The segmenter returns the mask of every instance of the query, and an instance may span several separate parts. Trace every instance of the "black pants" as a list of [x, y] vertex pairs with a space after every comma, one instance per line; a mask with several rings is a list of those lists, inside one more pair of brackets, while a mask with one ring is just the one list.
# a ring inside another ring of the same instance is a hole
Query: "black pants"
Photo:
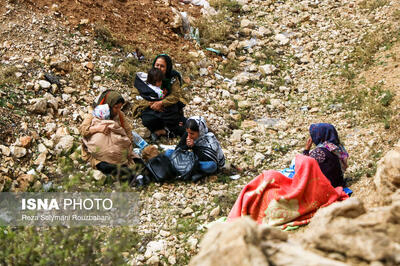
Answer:
[[[166, 128], [176, 136], [182, 136], [185, 131], [184, 124], [187, 120], [183, 115], [182, 111], [177, 106], [173, 105], [174, 106], [167, 107], [164, 112], [158, 112], [151, 109], [147, 108], [143, 111], [141, 117], [143, 125], [149, 129], [152, 132]], [[183, 124], [181, 127], [179, 124], [179, 122]]]
[[124, 180], [131, 180], [135, 175], [134, 171], [129, 168], [125, 165], [120, 166], [113, 164], [112, 164], [105, 162], [101, 162], [96, 165], [96, 168], [104, 174], [107, 175], [112, 175], [117, 176], [119, 173], [119, 177]]

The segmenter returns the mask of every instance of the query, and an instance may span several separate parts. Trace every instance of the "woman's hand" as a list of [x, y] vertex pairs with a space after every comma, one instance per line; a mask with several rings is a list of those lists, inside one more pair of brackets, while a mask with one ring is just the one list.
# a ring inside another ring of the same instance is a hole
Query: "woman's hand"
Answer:
[[311, 147], [313, 142], [312, 143], [312, 139], [310, 136], [307, 141], [305, 146], [305, 150], [310, 150]]
[[152, 102], [154, 103], [150, 104], [150, 108], [156, 111], [162, 112], [163, 110], [163, 105], [162, 101], [155, 101], [157, 102]]
[[188, 137], [187, 137], [186, 141], [186, 145], [191, 148], [194, 146], [194, 140]]

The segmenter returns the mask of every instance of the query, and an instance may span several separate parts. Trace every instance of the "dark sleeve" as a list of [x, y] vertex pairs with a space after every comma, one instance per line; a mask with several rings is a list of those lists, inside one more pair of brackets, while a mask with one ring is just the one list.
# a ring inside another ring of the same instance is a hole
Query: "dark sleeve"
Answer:
[[188, 135], [186, 131], [182, 136], [178, 144], [177, 144], [176, 148], [180, 148], [184, 150], [188, 150], [189, 148], [186, 144], [186, 139]]
[[325, 177], [329, 180], [333, 187], [342, 186], [346, 185], [344, 183], [343, 172], [342, 174], [339, 158], [334, 154], [328, 150], [324, 148], [317, 148], [312, 151], [311, 151], [309, 156], [317, 160], [318, 163], [321, 170]]

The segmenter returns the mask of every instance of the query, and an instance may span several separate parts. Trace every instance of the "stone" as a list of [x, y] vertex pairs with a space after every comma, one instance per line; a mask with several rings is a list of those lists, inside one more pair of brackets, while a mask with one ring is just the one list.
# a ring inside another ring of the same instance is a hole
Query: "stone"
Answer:
[[189, 245], [191, 250], [196, 250], [198, 242], [198, 240], [197, 239], [193, 237], [189, 237], [189, 240], [188, 238], [187, 242]]
[[34, 175], [30, 174], [23, 174], [19, 176], [16, 181], [18, 182], [18, 189], [15, 191], [25, 192], [30, 185], [31, 184], [32, 184], [35, 178]]
[[39, 98], [31, 100], [32, 105], [28, 106], [28, 110], [34, 113], [41, 114], [46, 114], [47, 108], [47, 101], [43, 98]]
[[172, 234], [170, 232], [162, 230], [160, 230], [160, 235], [163, 237], [168, 237]]
[[10, 148], [6, 146], [2, 145], [0, 145], [0, 149], [2, 154], [5, 156], [10, 156], [11, 152]]
[[165, 198], [165, 194], [158, 192], [157, 192], [153, 194], [153, 198], [159, 200], [161, 200]]
[[376, 174], [374, 178], [374, 182], [378, 192], [384, 195], [388, 195], [391, 194], [400, 188], [400, 147], [396, 146], [395, 148], [386, 153], [386, 154], [378, 163]]
[[182, 212], [182, 215], [185, 216], [193, 213], [193, 211], [190, 207], [186, 207]]
[[247, 28], [251, 26], [252, 26], [252, 22], [250, 20], [246, 19], [242, 19], [240, 25], [241, 28]]
[[194, 96], [193, 103], [195, 104], [199, 104], [203, 102], [204, 100], [201, 98], [197, 96], [195, 98]]
[[151, 257], [146, 261], [147, 266], [148, 265], [159, 265], [160, 261], [159, 256], [155, 255]]
[[238, 103], [238, 107], [243, 109], [248, 108], [252, 105], [251, 104], [249, 101], [239, 101]]
[[20, 142], [22, 147], [27, 147], [31, 144], [32, 138], [31, 136], [22, 136], [24, 137], [20, 137]]
[[[47, 123], [45, 127], [44, 128], [45, 131], [49, 134], [50, 134], [54, 133], [57, 127], [57, 125], [56, 124], [52, 122], [53, 123]], [[43, 143], [47, 146], [49, 146], [45, 144], [47, 143]]]
[[152, 256], [161, 252], [164, 252], [167, 246], [167, 244], [165, 240], [159, 240], [157, 241], [152, 241], [147, 244], [146, 249], [145, 256], [146, 258], [150, 258]]
[[239, 142], [241, 141], [242, 133], [243, 135], [243, 130], [233, 130], [233, 132], [231, 136], [230, 137], [230, 141], [233, 142]]
[[171, 265], [175, 265], [177, 261], [176, 262], [176, 257], [171, 255], [171, 256], [168, 257], [168, 261], [170, 264]]
[[72, 136], [68, 135], [61, 137], [61, 138], [55, 147], [55, 150], [57, 154], [59, 154], [64, 151], [68, 151], [73, 147], [74, 139]]
[[93, 77], [93, 81], [96, 82], [100, 82], [102, 80], [101, 76], [96, 75], [96, 76]]
[[261, 153], [257, 152], [254, 157], [254, 167], [256, 167], [260, 166], [265, 159], [265, 156]]
[[272, 33], [271, 30], [266, 28], [267, 27], [262, 26], [260, 27], [259, 28], [257, 32], [257, 34], [259, 37], [263, 37]]
[[85, 25], [89, 23], [89, 19], [81, 19], [79, 23], [79, 25]]
[[265, 266], [269, 265], [268, 261], [259, 247], [261, 242], [260, 235], [258, 232], [257, 224], [249, 218], [241, 218], [229, 223], [218, 223], [213, 225], [204, 236], [200, 243], [200, 250], [198, 254], [191, 259], [189, 265], [193, 266], [208, 265], [254, 265]]
[[93, 169], [93, 177], [96, 181], [100, 181], [105, 179], [107, 177], [100, 171], [95, 169], [94, 171]]
[[254, 128], [258, 126], [257, 122], [256, 122], [252, 120], [244, 120], [243, 122], [242, 120], [241, 127], [241, 128], [248, 129]]
[[87, 69], [92, 70], [94, 69], [94, 64], [92, 62], [88, 62], [84, 65]]
[[278, 34], [275, 36], [275, 40], [279, 41], [279, 44], [282, 45], [287, 45], [289, 42], [290, 41], [289, 38], [288, 38], [283, 34]]
[[264, 75], [271, 75], [276, 69], [277, 68], [273, 65], [269, 64], [264, 64], [266, 65], [263, 65], [259, 67], [259, 71]]
[[53, 138], [53, 139], [57, 144], [59, 140], [64, 136], [70, 135], [69, 134], [69, 132], [67, 128], [65, 127], [59, 127], [56, 132], [54, 137]]
[[215, 218], [219, 216], [220, 212], [220, 206], [217, 206], [217, 207], [213, 209], [210, 213], [210, 216]]
[[342, 254], [348, 257], [357, 257], [369, 262], [376, 261], [384, 261], [398, 264], [400, 261], [400, 257], [396, 255], [400, 250], [400, 246], [392, 241], [399, 239], [400, 234], [396, 233], [400, 230], [400, 225], [393, 222], [398, 220], [396, 213], [396, 205], [374, 209], [366, 213], [366, 211], [361, 201], [356, 198], [351, 198], [342, 202], [338, 202], [319, 210], [310, 222], [307, 234], [304, 237], [304, 242], [310, 246], [329, 253], [334, 252]]
[[230, 92], [226, 90], [222, 90], [222, 98], [229, 99], [230, 97]]
[[47, 89], [51, 88], [51, 83], [45, 80], [41, 80], [38, 82], [41, 88], [43, 89]]
[[27, 150], [25, 148], [16, 146], [12, 146], [14, 147], [11, 147], [11, 151], [12, 155], [16, 157], [17, 158], [21, 158], [23, 157], [27, 154]]
[[41, 153], [34, 162], [35, 165], [44, 165], [46, 160], [47, 153]]
[[202, 265], [273, 265], [281, 266], [290, 265], [310, 265], [315, 266], [319, 265], [340, 266], [345, 266], [346, 264], [323, 257], [316, 253], [306, 250], [297, 243], [288, 242], [287, 234], [276, 228], [263, 225], [259, 225], [248, 217], [240, 218], [228, 223], [218, 223], [213, 225], [205, 235], [200, 243], [200, 250], [198, 254], [192, 258], [189, 265], [193, 266]]
[[249, 73], [245, 72], [243, 72], [238, 75], [233, 78], [235, 79], [238, 84], [243, 85], [247, 84], [250, 80], [250, 78]]

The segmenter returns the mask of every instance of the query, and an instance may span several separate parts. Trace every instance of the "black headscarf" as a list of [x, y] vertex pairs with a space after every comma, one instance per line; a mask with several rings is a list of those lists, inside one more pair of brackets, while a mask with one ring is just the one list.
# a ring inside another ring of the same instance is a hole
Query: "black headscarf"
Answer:
[[153, 62], [153, 64], [152, 66], [154, 67], [156, 62], [158, 58], [162, 58], [165, 60], [167, 67], [166, 65], [166, 69], [165, 78], [163, 79], [162, 86], [163, 89], [167, 89], [168, 93], [170, 93], [170, 90], [172, 85], [176, 78], [179, 80], [180, 84], [181, 87], [182, 85], [182, 78], [179, 72], [173, 69], [173, 65], [172, 60], [167, 54], [159, 54], [161, 55], [157, 55]]

